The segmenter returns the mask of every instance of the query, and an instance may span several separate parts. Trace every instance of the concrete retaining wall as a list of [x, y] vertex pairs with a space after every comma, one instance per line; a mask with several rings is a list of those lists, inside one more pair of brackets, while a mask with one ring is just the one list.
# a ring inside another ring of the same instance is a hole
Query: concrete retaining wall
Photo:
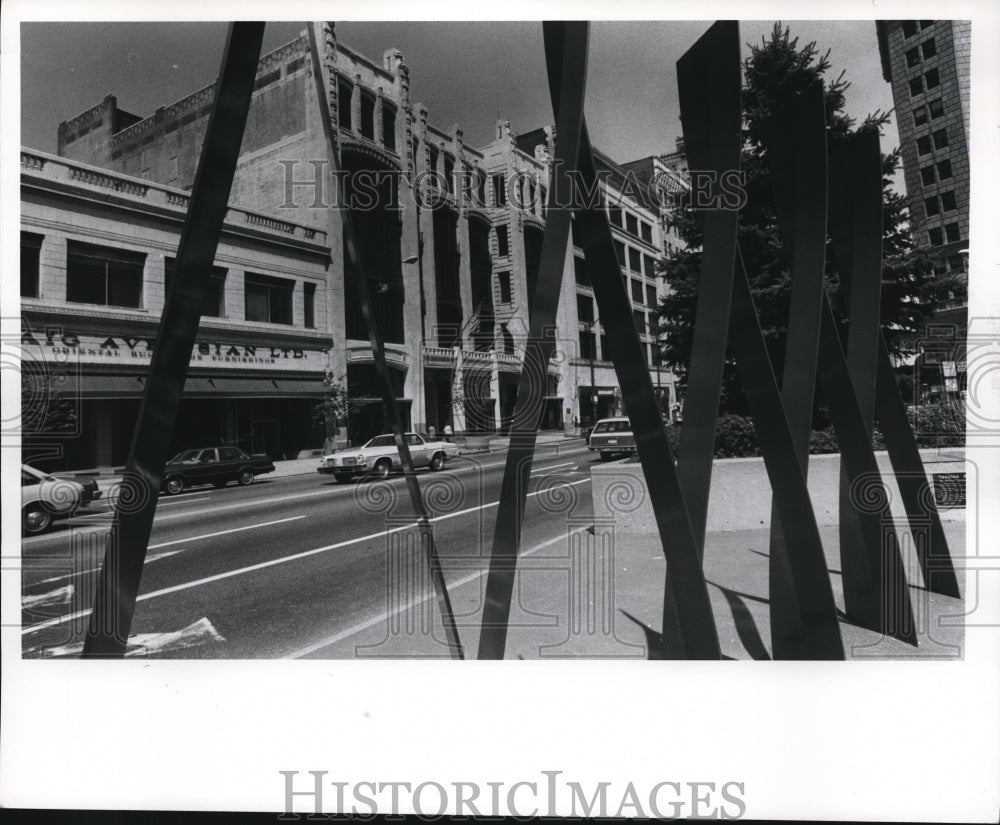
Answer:
[[[769, 527], [770, 522], [771, 490], [762, 458], [718, 459], [714, 461], [707, 522], [707, 531], [730, 531]], [[656, 532], [656, 526], [640, 463], [622, 461], [592, 465], [592, 489], [595, 519], [614, 519], [620, 531], [633, 533]], [[810, 455], [808, 485], [817, 520], [820, 525], [838, 524], [839, 519], [840, 454]], [[972, 498], [977, 488], [976, 466], [964, 458], [964, 450], [950, 448], [939, 451], [935, 449], [921, 451], [927, 474], [966, 472], [967, 495]], [[891, 508], [894, 518], [902, 520], [905, 516], [886, 452], [875, 453], [879, 467], [891, 498]], [[941, 518], [964, 518], [964, 508], [942, 508]]]

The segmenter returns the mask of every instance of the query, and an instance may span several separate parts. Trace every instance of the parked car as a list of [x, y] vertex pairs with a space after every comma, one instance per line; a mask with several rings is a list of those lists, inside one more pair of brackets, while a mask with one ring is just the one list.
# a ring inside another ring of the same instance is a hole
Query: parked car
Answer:
[[21, 467], [22, 487], [22, 532], [26, 535], [34, 535], [42, 533], [49, 529], [54, 519], [70, 517], [81, 507], [100, 496], [100, 492], [94, 479], [87, 479], [83, 482], [75, 480], [55, 477], [22, 463]]
[[589, 450], [599, 452], [601, 460], [607, 461], [615, 454], [633, 454], [636, 450], [635, 440], [630, 422], [627, 417], [614, 417], [600, 420], [596, 423], [589, 437], [588, 446]]
[[[394, 470], [402, 470], [402, 464], [394, 437], [391, 433], [374, 437], [360, 447], [350, 447], [326, 456], [321, 461], [317, 469], [319, 473], [333, 475], [338, 482], [344, 482], [356, 475], [371, 473], [384, 479]], [[416, 433], [406, 433], [405, 437], [414, 467], [427, 467], [435, 471], [443, 470], [448, 458], [458, 455], [458, 448], [454, 443], [438, 440], [428, 441]]]
[[173, 457], [165, 466], [163, 477], [163, 489], [169, 494], [176, 494], [191, 486], [210, 484], [220, 488], [225, 486], [231, 481], [236, 481], [241, 485], [252, 484], [256, 476], [274, 471], [274, 464], [267, 454], [248, 455], [236, 447], [215, 447], [185, 450]]

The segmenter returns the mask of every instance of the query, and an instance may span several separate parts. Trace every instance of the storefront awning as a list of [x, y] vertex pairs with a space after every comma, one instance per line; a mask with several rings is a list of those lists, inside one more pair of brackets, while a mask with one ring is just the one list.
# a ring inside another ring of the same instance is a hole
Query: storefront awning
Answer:
[[[184, 398], [233, 397], [318, 397], [324, 393], [325, 388], [321, 379], [287, 378], [278, 376], [274, 378], [208, 377], [195, 376], [187, 379], [184, 390]], [[141, 397], [145, 383], [145, 376], [84, 375], [79, 377], [79, 391], [81, 397], [89, 399], [120, 399]]]

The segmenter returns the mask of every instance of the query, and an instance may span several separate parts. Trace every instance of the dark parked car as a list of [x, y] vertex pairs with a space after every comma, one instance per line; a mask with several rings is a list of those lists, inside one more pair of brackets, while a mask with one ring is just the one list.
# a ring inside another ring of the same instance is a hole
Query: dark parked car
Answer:
[[236, 481], [241, 485], [251, 485], [257, 475], [275, 471], [271, 458], [264, 454], [248, 455], [236, 447], [220, 447], [186, 450], [175, 456], [166, 464], [163, 477], [163, 487], [168, 494], [181, 493], [186, 487], [207, 484], [223, 487], [231, 481]]

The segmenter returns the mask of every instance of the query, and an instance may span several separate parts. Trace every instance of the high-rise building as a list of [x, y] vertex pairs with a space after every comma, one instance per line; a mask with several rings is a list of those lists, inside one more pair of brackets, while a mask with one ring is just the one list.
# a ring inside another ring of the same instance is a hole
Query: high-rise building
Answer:
[[[967, 273], [969, 244], [970, 158], [969, 150], [971, 21], [965, 20], [884, 20], [875, 22], [884, 79], [891, 84], [912, 233], [915, 243], [937, 258], [937, 270]], [[967, 301], [959, 295], [935, 311], [932, 328], [917, 342], [922, 351], [917, 363], [922, 372], [919, 380], [932, 395], [955, 393], [965, 384], [963, 345], [967, 320]], [[945, 375], [939, 362], [952, 362]]]

